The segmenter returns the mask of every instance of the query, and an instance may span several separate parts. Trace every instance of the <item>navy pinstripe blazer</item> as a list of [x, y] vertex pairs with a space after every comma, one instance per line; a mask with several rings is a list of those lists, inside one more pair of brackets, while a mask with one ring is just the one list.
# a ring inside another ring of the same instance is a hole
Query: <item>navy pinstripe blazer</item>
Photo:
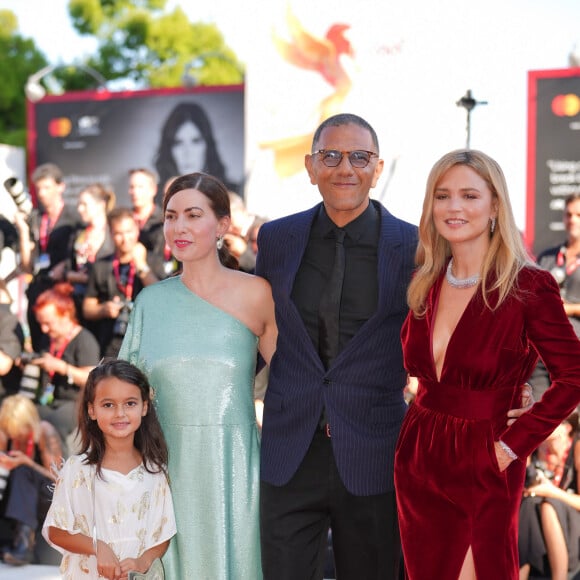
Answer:
[[271, 362], [269, 380], [264, 405], [261, 457], [261, 478], [272, 485], [285, 485], [294, 474], [308, 450], [322, 411], [325, 406], [331, 428], [333, 450], [343, 483], [350, 492], [357, 495], [369, 495], [387, 492], [393, 489], [394, 448], [406, 407], [403, 397], [406, 374], [403, 366], [400, 331], [407, 313], [406, 290], [412, 274], [417, 240], [416, 227], [394, 217], [379, 202], [371, 200], [380, 210], [381, 224], [378, 254], [378, 307], [374, 315], [363, 325], [326, 370], [321, 361], [291, 296], [294, 280], [308, 241], [311, 225], [321, 204], [309, 210], [266, 223], [260, 230], [256, 273], [269, 281], [272, 287], [279, 333], [276, 352]]

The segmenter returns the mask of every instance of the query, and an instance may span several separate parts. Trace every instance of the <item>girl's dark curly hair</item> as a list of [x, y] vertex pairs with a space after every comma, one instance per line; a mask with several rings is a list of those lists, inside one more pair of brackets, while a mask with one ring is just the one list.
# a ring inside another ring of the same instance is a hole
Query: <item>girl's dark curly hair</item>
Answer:
[[142, 419], [139, 429], [135, 432], [134, 441], [135, 448], [141, 453], [145, 469], [151, 473], [163, 472], [167, 477], [168, 449], [152, 398], [152, 390], [148, 380], [144, 373], [135, 366], [124, 360], [110, 359], [105, 359], [90, 372], [84, 389], [78, 417], [79, 429], [81, 436], [81, 452], [87, 455], [87, 463], [96, 466], [97, 473], [100, 477], [103, 458], [105, 453], [105, 439], [96, 421], [90, 418], [88, 411], [89, 404], [94, 404], [97, 386], [101, 380], [110, 377], [135, 385], [140, 390], [142, 401], [148, 402], [148, 412]]

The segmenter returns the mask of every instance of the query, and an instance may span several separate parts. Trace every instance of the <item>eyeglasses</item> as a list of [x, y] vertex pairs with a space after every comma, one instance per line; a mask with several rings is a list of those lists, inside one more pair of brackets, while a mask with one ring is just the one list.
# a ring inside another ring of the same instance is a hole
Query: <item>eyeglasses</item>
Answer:
[[330, 150], [321, 149], [314, 153], [322, 156], [322, 161], [326, 167], [337, 167], [342, 161], [344, 154], [347, 154], [351, 166], [357, 168], [365, 168], [373, 157], [378, 157], [378, 154], [373, 152], [364, 150], [344, 151], [329, 149]]

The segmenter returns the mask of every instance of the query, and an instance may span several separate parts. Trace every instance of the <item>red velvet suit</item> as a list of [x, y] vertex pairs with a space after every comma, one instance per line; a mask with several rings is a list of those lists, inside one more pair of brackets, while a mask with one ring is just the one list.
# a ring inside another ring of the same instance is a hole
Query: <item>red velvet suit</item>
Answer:
[[[406, 369], [419, 379], [418, 393], [405, 418], [398, 442], [395, 461], [395, 478], [403, 548], [409, 579], [414, 580], [457, 580], [468, 547], [472, 546], [478, 580], [518, 579], [517, 518], [523, 485], [526, 458], [557, 425], [574, 410], [580, 399], [580, 344], [564, 312], [558, 287], [549, 272], [525, 267], [518, 277], [519, 295], [509, 297], [495, 312], [487, 309], [477, 291], [460, 319], [448, 344], [440, 379], [437, 379], [432, 352], [432, 335], [437, 302], [444, 273], [429, 292], [427, 315], [419, 320], [409, 313], [401, 332]], [[535, 365], [538, 352], [550, 372], [553, 383], [540, 402], [510, 427], [506, 426], [506, 411], [521, 406], [521, 387]], [[514, 461], [505, 472], [499, 472], [493, 443], [501, 438], [522, 460]]]

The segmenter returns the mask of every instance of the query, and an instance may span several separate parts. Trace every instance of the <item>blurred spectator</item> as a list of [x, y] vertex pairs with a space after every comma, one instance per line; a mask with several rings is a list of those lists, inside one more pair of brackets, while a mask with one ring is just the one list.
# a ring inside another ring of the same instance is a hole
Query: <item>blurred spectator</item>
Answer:
[[157, 279], [163, 279], [173, 271], [174, 265], [170, 253], [166, 247], [163, 231], [163, 215], [160, 207], [155, 204], [154, 200], [157, 192], [158, 176], [151, 170], [144, 168], [129, 170], [129, 195], [132, 205], [134, 217], [139, 229], [139, 240], [145, 247], [147, 251], [147, 262]]
[[22, 328], [17, 318], [10, 310], [11, 299], [6, 288], [4, 281], [0, 279], [0, 399], [9, 394], [15, 394], [18, 390], [20, 385], [21, 371], [16, 362], [19, 358], [24, 345], [24, 336]]
[[73, 236], [82, 223], [76, 209], [64, 204], [63, 195], [66, 187], [61, 169], [53, 163], [47, 163], [37, 167], [32, 176], [40, 206], [40, 210], [33, 210], [29, 221], [20, 216], [18, 211], [15, 221], [23, 240], [30, 238], [33, 243], [33, 251], [30, 255], [27, 251], [21, 251], [21, 265], [24, 270], [34, 274], [27, 290], [28, 304], [28, 323], [33, 349], [37, 351], [46, 349], [49, 339], [41, 330], [33, 313], [33, 307], [38, 296], [57, 282], [65, 279], [65, 270]]
[[[551, 272], [559, 285], [566, 312], [576, 333], [580, 338], [580, 269], [577, 269], [580, 265], [580, 194], [572, 194], [565, 199], [565, 207], [563, 217], [563, 221], [566, 233], [566, 241], [560, 245], [547, 249], [539, 254], [537, 261], [541, 267]], [[544, 365], [540, 359], [529, 381], [533, 388], [534, 399], [538, 401], [550, 385], [550, 377]]]
[[252, 214], [248, 211], [242, 198], [234, 192], [230, 191], [229, 194], [230, 200], [231, 222], [228, 232], [224, 237], [224, 240], [227, 245], [229, 250], [238, 260], [240, 270], [250, 273], [254, 272], [255, 268], [257, 249], [257, 233], [261, 225], [267, 221], [266, 219]]
[[166, 183], [169, 178], [195, 172], [205, 172], [219, 179], [229, 189], [237, 191], [240, 187], [228, 180], [225, 166], [220, 157], [209, 118], [201, 106], [196, 103], [188, 102], [178, 103], [170, 113], [163, 126], [160, 141], [155, 160], [156, 168], [162, 184]]
[[578, 468], [580, 464], [580, 443], [577, 432], [578, 416], [576, 414], [563, 423], [546, 439], [529, 460], [526, 475], [526, 485], [520, 508], [519, 527], [519, 536], [520, 580], [526, 580], [530, 575], [548, 577], [554, 580], [566, 580], [569, 572], [577, 569], [580, 564], [579, 552], [580, 536], [580, 480], [578, 476]]
[[68, 438], [76, 430], [77, 408], [76, 404], [79, 392], [84, 386], [90, 370], [99, 363], [100, 353], [98, 342], [91, 332], [81, 326], [76, 317], [75, 305], [72, 297], [73, 287], [68, 283], [59, 283], [39, 296], [34, 306], [34, 313], [42, 330], [50, 339], [49, 351], [32, 355], [31, 364], [39, 366], [43, 371], [41, 379], [41, 391], [37, 401], [40, 417], [49, 421], [55, 426], [61, 437], [64, 451], [68, 454]]
[[11, 565], [23, 565], [33, 560], [34, 537], [47, 512], [52, 494], [52, 484], [55, 480], [52, 469], [61, 465], [63, 456], [59, 436], [55, 429], [49, 422], [41, 420], [34, 404], [30, 399], [21, 395], [13, 395], [4, 399], [0, 411], [0, 468], [8, 483], [2, 499], [2, 513], [13, 522], [14, 528], [12, 545], [3, 553], [4, 562]]
[[83, 313], [87, 321], [96, 321], [95, 330], [103, 356], [116, 357], [124, 337], [129, 315], [135, 298], [142, 288], [158, 280], [147, 264], [147, 252], [143, 244], [139, 242], [139, 229], [131, 210], [126, 208], [117, 208], [109, 214], [109, 225], [114, 246], [114, 253], [95, 262], [91, 271], [83, 305]]
[[77, 208], [83, 223], [82, 229], [78, 231], [73, 242], [66, 278], [74, 287], [74, 297], [78, 315], [82, 314], [82, 302], [85, 293], [89, 275], [89, 271], [96, 259], [110, 255], [115, 249], [109, 231], [107, 220], [107, 213], [113, 209], [115, 202], [115, 196], [113, 192], [99, 183], [90, 185], [80, 192], [77, 203]]

